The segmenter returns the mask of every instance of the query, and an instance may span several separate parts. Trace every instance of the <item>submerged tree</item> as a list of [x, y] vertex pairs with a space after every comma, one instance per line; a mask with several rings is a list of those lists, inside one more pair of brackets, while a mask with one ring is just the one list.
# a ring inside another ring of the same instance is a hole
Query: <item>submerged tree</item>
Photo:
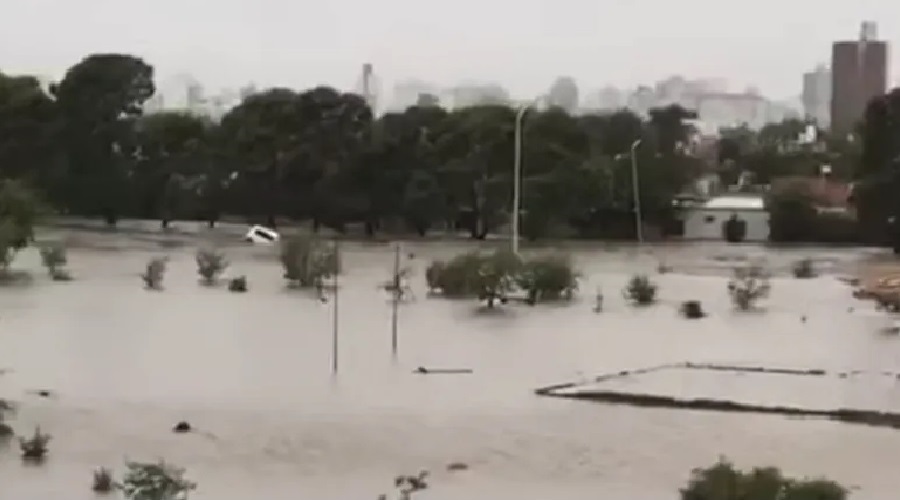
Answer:
[[579, 273], [572, 267], [571, 258], [567, 255], [545, 255], [525, 260], [515, 279], [517, 286], [527, 293], [528, 303], [533, 304], [543, 301], [570, 300], [578, 288]]
[[199, 249], [196, 254], [196, 260], [198, 268], [198, 273], [201, 277], [203, 283], [207, 285], [211, 285], [215, 284], [220, 276], [228, 268], [228, 263], [223, 253], [215, 249], [209, 248]]
[[445, 263], [440, 261], [433, 262], [425, 273], [429, 289], [435, 292], [439, 292], [448, 297], [473, 297], [485, 302], [489, 308], [493, 308], [496, 302], [506, 303], [510, 292], [514, 289], [516, 277], [520, 271], [522, 263], [518, 256], [508, 251], [496, 251], [488, 255], [475, 251], [457, 256]]
[[641, 275], [635, 275], [630, 280], [628, 284], [623, 291], [623, 296], [630, 302], [635, 305], [643, 306], [652, 304], [656, 301], [656, 297], [658, 286], [650, 280], [647, 276]]
[[326, 281], [340, 272], [340, 258], [335, 248], [315, 237], [303, 235], [294, 235], [282, 241], [280, 258], [284, 271], [284, 277], [291, 287], [323, 289], [326, 285]]
[[68, 262], [67, 255], [67, 250], [64, 244], [60, 242], [55, 242], [40, 246], [40, 252], [42, 263], [46, 268], [51, 279], [58, 281], [66, 281], [71, 280], [71, 276], [65, 268], [64, 268]]
[[150, 260], [147, 265], [144, 274], [141, 275], [147, 289], [152, 290], [161, 290], [163, 281], [167, 266], [168, 258], [166, 257], [157, 257]]
[[161, 461], [154, 463], [128, 462], [126, 471], [123, 477], [121, 488], [126, 499], [133, 500], [183, 500], [187, 498], [190, 492], [196, 488], [196, 483], [185, 478], [185, 469]]
[[0, 271], [6, 274], [17, 252], [27, 246], [34, 239], [34, 229], [43, 210], [42, 204], [36, 194], [24, 184], [17, 181], [5, 180], [0, 183]]
[[738, 469], [724, 458], [720, 458], [718, 462], [709, 467], [692, 470], [690, 479], [686, 487], [680, 490], [680, 500], [846, 500], [849, 490], [836, 482], [825, 479], [796, 479], [785, 477], [779, 469], [774, 467], [756, 468], [746, 472]]
[[19, 440], [23, 460], [30, 461], [42, 461], [48, 451], [48, 444], [52, 437], [48, 434], [42, 433], [38, 426], [31, 438], [20, 437]]
[[752, 264], [735, 268], [732, 279], [728, 283], [728, 291], [735, 306], [742, 310], [748, 310], [753, 308], [758, 300], [768, 297], [771, 287], [769, 281], [769, 276], [762, 266], [757, 264]]

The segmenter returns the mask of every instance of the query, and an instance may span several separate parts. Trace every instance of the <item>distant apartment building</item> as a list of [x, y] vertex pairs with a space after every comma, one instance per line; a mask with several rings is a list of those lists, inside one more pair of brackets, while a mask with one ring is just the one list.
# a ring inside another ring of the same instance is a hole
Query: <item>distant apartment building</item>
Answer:
[[868, 102], [873, 98], [886, 93], [888, 64], [888, 43], [877, 39], [877, 30], [874, 22], [863, 22], [859, 39], [852, 41], [838, 41], [833, 44], [832, 55], [831, 130], [839, 134], [848, 134], [853, 132], [856, 126], [863, 117]]
[[707, 130], [717, 130], [745, 125], [752, 129], [760, 129], [770, 121], [770, 103], [763, 97], [754, 93], [746, 92], [742, 93], [710, 93], [697, 96], [697, 104], [696, 109], [699, 121], [703, 123]]
[[805, 119], [814, 121], [821, 128], [826, 129], [830, 127], [831, 99], [831, 94], [832, 78], [831, 71], [824, 65], [819, 65], [814, 70], [803, 75], [802, 101]]

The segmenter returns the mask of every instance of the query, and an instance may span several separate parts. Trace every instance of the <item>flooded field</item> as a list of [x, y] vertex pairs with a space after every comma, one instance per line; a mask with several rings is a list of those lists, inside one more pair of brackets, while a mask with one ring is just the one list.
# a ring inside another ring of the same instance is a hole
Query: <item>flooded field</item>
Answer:
[[[249, 294], [198, 286], [192, 246], [161, 245], [155, 239], [83, 234], [71, 236], [70, 266], [78, 281], [57, 284], [42, 277], [36, 254], [23, 254], [17, 266], [35, 271], [32, 285], [0, 288], [0, 369], [0, 395], [19, 402], [20, 410], [11, 423], [22, 433], [37, 425], [54, 435], [49, 459], [43, 467], [23, 467], [16, 449], [0, 450], [0, 482], [5, 499], [77, 500], [90, 498], [90, 472], [99, 465], [120, 468], [125, 459], [166, 459], [184, 466], [199, 484], [196, 499], [371, 499], [387, 491], [393, 475], [430, 468], [434, 476], [422, 499], [586, 499], [658, 500], [674, 498], [693, 466], [707, 465], [724, 453], [742, 466], [772, 464], [798, 475], [826, 475], [859, 488], [853, 499], [890, 499], [900, 485], [892, 466], [900, 457], [900, 432], [822, 421], [615, 406], [535, 397], [533, 388], [619, 370], [683, 361], [733, 363], [842, 370], [896, 370], [900, 364], [900, 339], [880, 332], [886, 320], [850, 297], [850, 289], [829, 274], [810, 280], [776, 277], [765, 313], [734, 313], [725, 290], [728, 265], [743, 254], [764, 255], [780, 270], [799, 257], [814, 256], [835, 270], [849, 269], [865, 254], [858, 250], [767, 251], [753, 247], [697, 246], [656, 247], [641, 255], [628, 246], [572, 245], [573, 255], [585, 276], [580, 299], [566, 306], [511, 307], [499, 313], [477, 314], [474, 303], [425, 298], [424, 268], [430, 260], [470, 248], [466, 242], [409, 243], [404, 250], [414, 255], [416, 301], [401, 306], [399, 358], [390, 356], [390, 304], [379, 284], [389, 278], [393, 255], [389, 245], [346, 243], [339, 301], [339, 374], [331, 376], [332, 305], [285, 289], [274, 249], [229, 247], [230, 273], [249, 277]], [[626, 305], [619, 294], [632, 272], [654, 273], [660, 259], [676, 271], [657, 277], [662, 303], [639, 310]], [[844, 394], [829, 394], [829, 402], [894, 405], [900, 396], [900, 386], [849, 384]], [[163, 292], [145, 292], [138, 276], [149, 257], [165, 253], [172, 257]], [[695, 322], [679, 318], [676, 307], [687, 299], [701, 300], [711, 316]], [[470, 375], [416, 375], [418, 366], [473, 369]], [[199, 432], [178, 436], [169, 430], [176, 421], [189, 420]], [[603, 314], [593, 313], [593, 296], [599, 286], [607, 296]], [[728, 391], [728, 379], [703, 381], [703, 390]], [[467, 462], [468, 471], [446, 472], [450, 462]], [[773, 380], [779, 398], [792, 398], [792, 391]], [[50, 399], [33, 395], [40, 388], [54, 391]]]

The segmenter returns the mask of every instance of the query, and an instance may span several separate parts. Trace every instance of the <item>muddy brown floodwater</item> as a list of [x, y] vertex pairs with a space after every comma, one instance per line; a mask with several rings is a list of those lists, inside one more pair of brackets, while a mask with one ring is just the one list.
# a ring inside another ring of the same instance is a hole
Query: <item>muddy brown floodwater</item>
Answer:
[[[150, 240], [96, 236], [107, 244], [70, 250], [70, 262], [78, 281], [56, 284], [42, 277], [35, 254], [22, 255], [17, 266], [36, 272], [32, 286], [0, 288], [0, 367], [12, 369], [0, 378], [0, 395], [21, 403], [12, 425], [23, 434], [37, 424], [54, 435], [49, 459], [43, 467], [23, 467], [15, 447], [0, 451], [0, 480], [4, 499], [78, 500], [90, 498], [91, 471], [100, 465], [121, 469], [124, 459], [166, 459], [184, 466], [200, 485], [196, 499], [369, 499], [386, 490], [395, 474], [431, 469], [434, 477], [424, 499], [486, 498], [519, 500], [532, 498], [660, 500], [673, 498], [692, 467], [708, 464], [725, 454], [743, 466], [774, 464], [796, 475], [827, 476], [857, 487], [856, 500], [892, 498], [900, 484], [894, 469], [900, 458], [900, 432], [825, 421], [613, 406], [535, 397], [533, 388], [616, 370], [685, 361], [844, 369], [899, 369], [900, 339], [880, 332], [885, 320], [850, 296], [850, 290], [829, 274], [810, 281], [776, 277], [766, 313], [733, 313], [725, 291], [723, 255], [765, 254], [776, 266], [810, 254], [843, 269], [869, 253], [859, 250], [768, 251], [753, 247], [685, 246], [652, 248], [656, 257], [638, 256], [633, 249], [583, 245], [572, 249], [585, 278], [580, 299], [567, 306], [513, 307], [499, 314], [475, 314], [473, 303], [425, 298], [424, 268], [430, 260], [472, 247], [461, 243], [410, 243], [404, 251], [414, 253], [416, 301], [401, 306], [399, 359], [390, 357], [390, 305], [379, 284], [389, 276], [393, 253], [388, 245], [344, 244], [346, 269], [340, 293], [340, 373], [331, 377], [331, 306], [284, 289], [274, 249], [237, 247], [228, 250], [232, 273], [249, 277], [249, 294], [199, 287], [191, 247], [162, 249]], [[631, 272], [654, 273], [660, 256], [677, 271], [657, 277], [663, 302], [651, 308], [629, 308], [619, 294]], [[163, 292], [145, 292], [137, 275], [150, 256], [164, 252], [172, 257]], [[699, 321], [682, 320], [676, 312], [679, 301], [699, 299], [711, 316]], [[413, 375], [417, 366], [473, 369], [470, 375]], [[592, 313], [593, 295], [599, 285], [607, 295], [603, 314]], [[856, 384], [835, 400], [856, 401], [867, 388]], [[189, 420], [196, 432], [172, 434], [173, 424]], [[447, 472], [447, 464], [468, 463], [468, 470]], [[38, 388], [54, 391], [50, 398], [32, 394]], [[881, 397], [900, 400], [900, 383], [894, 392]]]

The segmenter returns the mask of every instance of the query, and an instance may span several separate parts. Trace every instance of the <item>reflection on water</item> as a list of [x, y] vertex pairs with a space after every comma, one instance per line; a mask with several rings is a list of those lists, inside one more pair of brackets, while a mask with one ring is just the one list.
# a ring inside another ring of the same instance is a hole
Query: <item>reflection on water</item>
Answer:
[[[30, 289], [0, 289], [0, 366], [15, 370], [0, 377], [0, 394], [22, 402], [15, 426], [23, 432], [38, 424], [54, 434], [49, 462], [42, 468], [22, 468], [15, 450], [0, 452], [0, 478], [7, 498], [90, 499], [90, 471], [98, 465], [116, 466], [126, 458], [166, 458], [187, 467], [200, 486], [197, 499], [374, 498], [395, 474], [430, 468], [435, 476], [426, 498], [596, 498], [671, 499], [693, 465], [705, 465], [724, 453], [742, 465], [777, 464], [798, 475], [827, 475], [862, 488], [857, 498], [885, 498], [899, 485], [889, 469], [900, 456], [900, 432], [819, 421], [796, 421], [777, 417], [640, 409], [538, 398], [532, 388], [589, 375], [671, 362], [698, 361], [845, 369], [898, 369], [900, 340], [877, 333], [881, 319], [864, 313], [867, 306], [852, 302], [849, 289], [828, 275], [814, 280], [775, 279], [766, 314], [732, 313], [723, 277], [713, 272], [659, 275], [662, 304], [634, 310], [617, 297], [632, 271], [654, 272], [660, 254], [676, 268], [705, 267], [722, 248], [682, 247], [655, 250], [657, 258], [587, 246], [576, 248], [575, 256], [586, 277], [584, 298], [570, 306], [514, 307], [501, 314], [473, 315], [473, 303], [425, 298], [423, 269], [434, 256], [448, 256], [462, 248], [444, 243], [413, 246], [417, 299], [400, 310], [400, 353], [395, 361], [390, 355], [390, 307], [380, 286], [392, 267], [392, 249], [382, 245], [345, 245], [346, 274], [340, 293], [340, 374], [331, 376], [331, 305], [283, 289], [280, 269], [270, 249], [230, 249], [231, 273], [249, 276], [248, 295], [200, 287], [191, 251], [173, 249], [164, 292], [145, 292], [138, 276], [150, 253], [73, 250], [70, 256], [78, 282], [53, 284], [41, 278]], [[676, 305], [686, 299], [701, 300], [711, 316], [699, 321], [682, 320]], [[417, 366], [473, 369], [472, 375], [416, 375]], [[592, 312], [592, 294], [600, 286], [608, 297], [602, 315]], [[201, 432], [178, 436], [169, 431], [176, 421], [188, 420]], [[821, 253], [840, 265], [856, 258], [851, 250]], [[769, 260], [784, 267], [801, 253], [772, 252]], [[458, 460], [470, 464], [468, 472], [446, 472], [445, 465]], [[829, 397], [849, 404], [859, 396], [849, 392]], [[52, 389], [57, 398], [32, 396], [33, 389]], [[880, 389], [881, 398], [895, 400], [900, 389]], [[21, 265], [37, 267], [37, 257], [26, 254]]]

